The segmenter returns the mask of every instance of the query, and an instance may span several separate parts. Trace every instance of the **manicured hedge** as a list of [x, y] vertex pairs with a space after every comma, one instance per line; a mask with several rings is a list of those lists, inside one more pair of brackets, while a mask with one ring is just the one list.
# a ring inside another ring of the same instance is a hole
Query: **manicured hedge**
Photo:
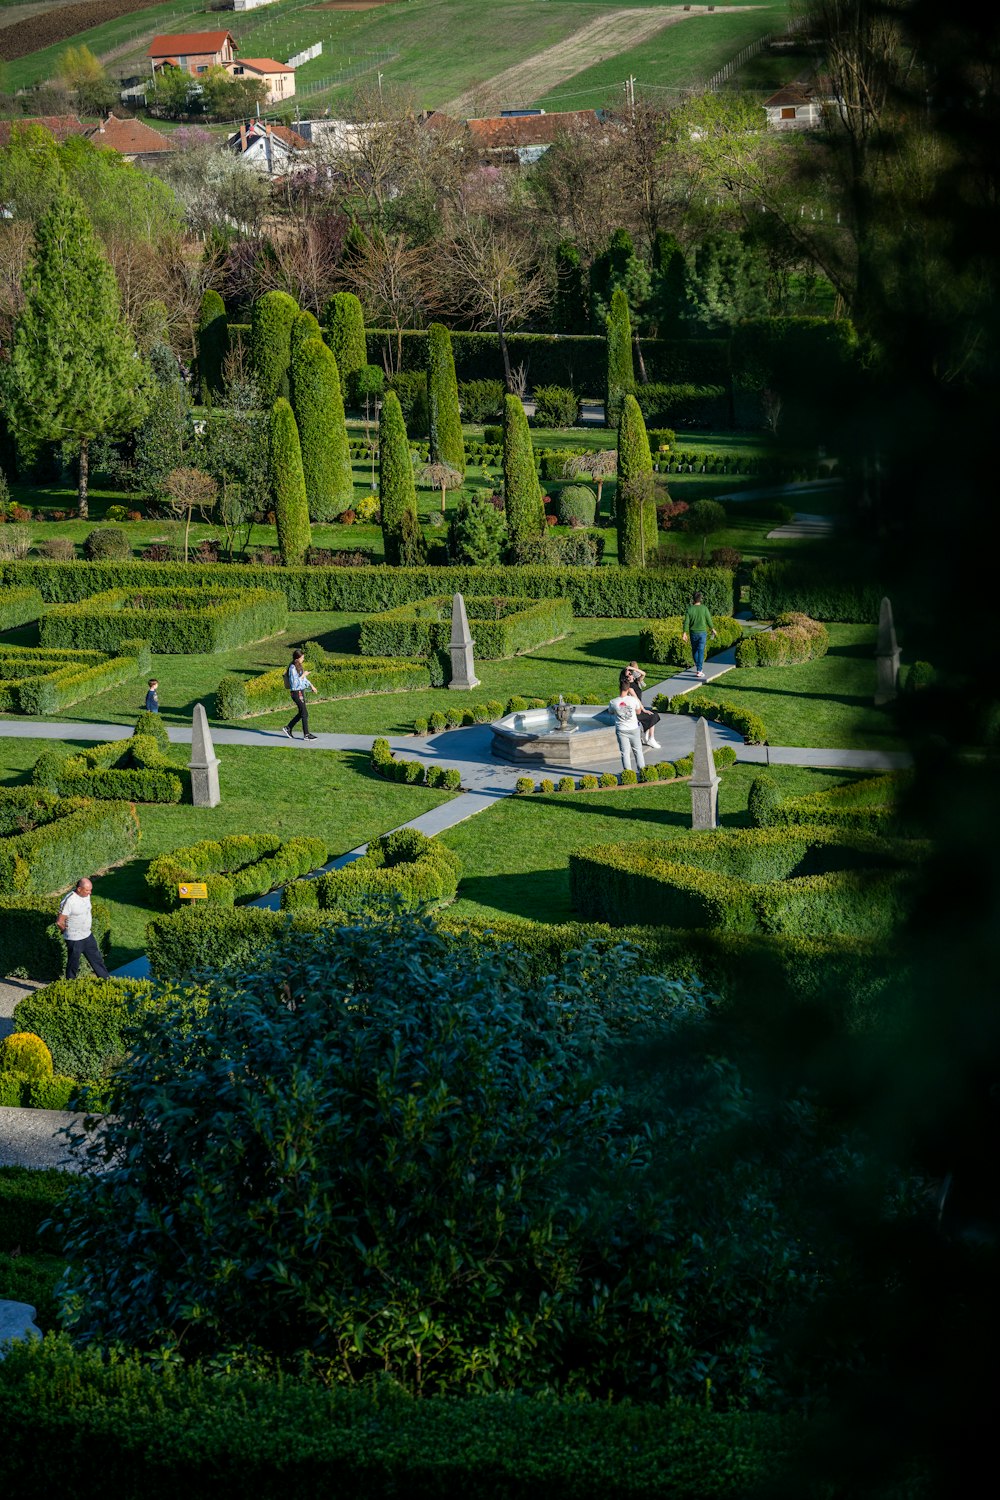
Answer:
[[[649, 621], [641, 627], [639, 638], [639, 659], [662, 665], [687, 666], [693, 659], [690, 646], [681, 639], [682, 633], [683, 615], [676, 615], [667, 619]], [[717, 639], [708, 641], [708, 656], [727, 649], [743, 638], [743, 625], [728, 615], [713, 616]]]
[[[565, 635], [572, 625], [573, 613], [568, 599], [537, 599], [521, 596], [469, 596], [465, 601], [477, 656], [483, 659], [505, 659]], [[359, 648], [362, 655], [388, 657], [424, 656], [448, 646], [451, 634], [452, 594], [417, 601], [360, 622]]]
[[[139, 838], [138, 818], [128, 802], [91, 803], [76, 796], [40, 797], [34, 788], [0, 788], [0, 809], [14, 805], [36, 826], [0, 837], [0, 893], [5, 895], [45, 893], [66, 889], [83, 874], [105, 868], [132, 855]], [[48, 792], [59, 792], [59, 787], [45, 787]]]
[[577, 617], [644, 618], [683, 614], [695, 589], [713, 613], [726, 614], [732, 609], [733, 575], [729, 569], [628, 569], [617, 567], [553, 568], [549, 567], [353, 568], [275, 568], [251, 565], [142, 563], [138, 562], [93, 563], [79, 562], [0, 562], [0, 585], [26, 584], [38, 587], [48, 603], [82, 600], [101, 590], [132, 588], [276, 589], [284, 592], [289, 609], [297, 611], [333, 610], [360, 613], [390, 609], [448, 591], [472, 595], [522, 595], [534, 598], [566, 597]]
[[290, 932], [308, 932], [324, 926], [332, 919], [327, 913], [301, 912], [290, 918], [280, 912], [258, 907], [225, 907], [209, 906], [205, 909], [188, 909], [155, 917], [146, 926], [146, 949], [152, 975], [158, 979], [184, 979], [199, 969], [231, 966], [236, 969], [248, 962], [270, 942], [283, 933], [291, 921]]
[[55, 1248], [52, 1231], [41, 1229], [42, 1224], [50, 1218], [55, 1207], [65, 1196], [71, 1180], [65, 1172], [53, 1169], [36, 1169], [2, 1165], [0, 1169], [0, 1251], [26, 1251], [30, 1248]]
[[33, 784], [68, 796], [156, 803], [178, 803], [185, 793], [190, 797], [190, 769], [171, 762], [154, 735], [135, 734], [122, 740], [105, 742], [71, 755], [56, 749], [44, 751], [31, 771]]
[[42, 646], [72, 647], [108, 651], [120, 650], [123, 642], [140, 635], [148, 639], [154, 651], [169, 654], [220, 652], [281, 633], [287, 623], [287, 607], [283, 594], [275, 590], [239, 588], [235, 579], [232, 587], [221, 587], [211, 594], [204, 588], [141, 587], [108, 589], [77, 603], [55, 606], [45, 617], [41, 626]]
[[81, 974], [77, 979], [57, 981], [28, 995], [14, 1008], [14, 1022], [18, 1029], [35, 1033], [48, 1045], [56, 1072], [80, 1080], [95, 1080], [106, 1076], [121, 1059], [125, 1049], [123, 1032], [135, 1015], [155, 1003], [151, 981], [135, 979], [101, 979]]
[[282, 894], [282, 909], [287, 911], [322, 910], [351, 912], [387, 896], [398, 897], [406, 906], [421, 906], [427, 903], [453, 899], [456, 893], [461, 869], [459, 858], [450, 848], [414, 829], [404, 828], [382, 836], [370, 843], [364, 855], [351, 863], [312, 880], [299, 880], [286, 886]]
[[721, 699], [712, 699], [703, 693], [679, 694], [671, 698], [661, 694], [655, 699], [654, 706], [658, 711], [679, 714], [689, 714], [724, 724], [742, 735], [746, 744], [768, 744], [768, 730], [762, 719], [751, 711]]
[[753, 1413], [516, 1398], [409, 1398], [395, 1391], [331, 1390], [319, 1381], [208, 1374], [195, 1367], [153, 1368], [124, 1354], [107, 1363], [96, 1350], [74, 1351], [66, 1338], [51, 1336], [42, 1342], [16, 1344], [0, 1367], [0, 1395], [5, 1415], [4, 1471], [24, 1496], [63, 1490], [78, 1500], [105, 1500], [110, 1492], [129, 1500], [174, 1500], [178, 1492], [253, 1495], [256, 1500], [286, 1500], [290, 1493], [437, 1500], [463, 1493], [517, 1500], [663, 1500], [741, 1500], [780, 1472], [803, 1432], [799, 1418]]
[[766, 799], [766, 812], [755, 813], [753, 798], [750, 806], [751, 820], [758, 826], [776, 826], [808, 825], [873, 831], [901, 822], [900, 800], [912, 781], [912, 772], [898, 772], [853, 782], [825, 792], [817, 792], [786, 799]]
[[41, 594], [36, 588], [25, 587], [6, 590], [0, 596], [0, 631], [7, 631], [38, 619], [42, 613], [44, 608]]
[[[5, 976], [22, 973], [36, 980], [58, 980], [65, 975], [67, 959], [66, 944], [55, 924], [61, 896], [15, 895], [0, 895], [0, 969]], [[93, 935], [106, 958], [111, 948], [110, 910], [102, 900], [92, 898]], [[67, 888], [79, 875], [79, 870], [75, 870], [63, 883]], [[98, 869], [96, 862], [79, 868]]]
[[[409, 784], [419, 784], [448, 791], [458, 791], [461, 786], [461, 773], [457, 768], [425, 763], [420, 761], [394, 756], [387, 740], [383, 738], [376, 738], [372, 746], [370, 763], [373, 770], [386, 779]], [[486, 705], [488, 718], [498, 717], [502, 705], [497, 703], [493, 705]]]
[[909, 879], [923, 853], [922, 846], [905, 841], [812, 826], [722, 831], [695, 838], [598, 845], [570, 855], [570, 887], [574, 905], [585, 918], [619, 924], [632, 923], [817, 937], [842, 935], [867, 938], [889, 936], [903, 915]]
[[146, 874], [146, 881], [160, 905], [174, 910], [183, 904], [177, 890], [178, 884], [193, 881], [206, 882], [209, 902], [230, 907], [238, 900], [265, 893], [320, 867], [330, 857], [326, 841], [318, 838], [302, 837], [284, 840], [274, 835], [234, 835], [216, 841], [208, 840], [160, 855], [151, 861]]
[[[310, 680], [316, 689], [315, 702], [370, 694], [426, 689], [432, 685], [427, 665], [418, 662], [328, 655], [315, 645], [308, 645], [305, 650]], [[254, 678], [243, 678], [232, 674], [222, 678], [216, 690], [215, 713], [220, 720], [235, 720], [287, 708], [290, 704], [289, 693], [283, 682], [283, 669], [275, 669]]]
[[133, 682], [149, 673], [150, 655], [147, 641], [125, 639], [116, 652], [59, 650], [51, 647], [0, 647], [0, 711], [36, 715], [56, 713], [82, 700], [117, 686]]
[[737, 667], [762, 667], [797, 664], [823, 657], [829, 648], [829, 634], [824, 625], [799, 612], [785, 612], [775, 618], [773, 630], [754, 632], [738, 643], [735, 659]]
[[756, 619], [771, 620], [785, 612], [801, 612], [815, 620], [854, 623], [877, 623], [881, 600], [886, 592], [885, 587], [858, 577], [857, 572], [832, 573], [803, 563], [774, 562], [762, 564], [753, 570], [750, 587], [750, 608]]

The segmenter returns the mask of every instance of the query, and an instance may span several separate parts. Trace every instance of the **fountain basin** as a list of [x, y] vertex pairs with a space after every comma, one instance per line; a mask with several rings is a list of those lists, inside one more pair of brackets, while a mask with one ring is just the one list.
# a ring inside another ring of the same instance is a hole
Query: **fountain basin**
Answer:
[[534, 766], [550, 766], [556, 768], [583, 768], [604, 764], [618, 756], [617, 737], [609, 711], [601, 706], [573, 705], [565, 724], [561, 726], [554, 708], [531, 709], [508, 714], [492, 723], [492, 752], [495, 757], [510, 762]]

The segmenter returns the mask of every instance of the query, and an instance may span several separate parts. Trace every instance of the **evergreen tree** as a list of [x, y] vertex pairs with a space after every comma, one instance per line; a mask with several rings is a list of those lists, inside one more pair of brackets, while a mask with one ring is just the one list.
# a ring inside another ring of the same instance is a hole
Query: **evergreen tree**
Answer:
[[590, 266], [590, 291], [595, 328], [602, 328], [615, 286], [620, 285], [626, 276], [630, 263], [636, 259], [634, 243], [628, 231], [620, 227], [612, 235], [606, 250], [595, 256]]
[[208, 404], [223, 394], [223, 369], [229, 346], [228, 322], [224, 301], [216, 291], [209, 289], [204, 293], [201, 301], [196, 336], [198, 380], [202, 404]]
[[766, 315], [769, 311], [767, 261], [760, 247], [749, 243], [740, 235], [732, 232], [721, 232], [707, 236], [697, 247], [687, 286], [687, 316], [708, 334], [723, 333], [742, 320]]
[[394, 565], [400, 562], [403, 545], [404, 512], [411, 511], [416, 518], [416, 490], [407, 434], [398, 397], [392, 390], [386, 392], [382, 403], [379, 425], [379, 498], [386, 561]]
[[629, 567], [645, 566], [657, 544], [656, 521], [652, 476], [653, 467], [645, 425], [638, 403], [633, 394], [627, 394], [623, 399], [618, 435], [618, 478], [616, 512], [619, 564]]
[[535, 467], [534, 454], [526, 416], [520, 398], [509, 394], [504, 397], [502, 462], [506, 521], [511, 544], [515, 548], [541, 535], [545, 525], [541, 491]]
[[447, 464], [464, 478], [466, 462], [454, 361], [449, 330], [441, 323], [432, 323], [429, 328], [427, 378], [431, 462]]
[[587, 299], [583, 266], [579, 252], [571, 240], [563, 240], [556, 248], [556, 272], [557, 286], [553, 313], [555, 328], [561, 332], [571, 334], [584, 334], [587, 330]]
[[363, 311], [359, 299], [353, 293], [339, 292], [330, 298], [324, 311], [324, 321], [326, 340], [336, 359], [343, 393], [349, 404], [355, 400], [351, 378], [355, 372], [368, 364]]
[[634, 381], [630, 322], [626, 294], [618, 287], [612, 294], [611, 306], [606, 325], [606, 360], [605, 423], [610, 426], [620, 417], [624, 397], [634, 390]]
[[279, 398], [272, 408], [270, 439], [270, 473], [275, 512], [279, 553], [285, 566], [297, 566], [304, 563], [307, 550], [311, 544], [311, 534], [299, 435], [292, 409], [287, 399]]
[[353, 478], [340, 382], [336, 362], [331, 352], [318, 336], [296, 341], [293, 332], [292, 378], [293, 408], [300, 439], [309, 515], [313, 521], [330, 521], [350, 507], [353, 496]]
[[123, 465], [123, 480], [131, 489], [156, 498], [162, 494], [164, 482], [171, 471], [190, 466], [188, 452], [192, 438], [191, 399], [172, 350], [165, 343], [157, 343], [149, 350], [148, 363], [153, 379], [152, 396], [145, 415], [133, 436], [131, 465]]
[[168, 310], [165, 303], [158, 299], [151, 299], [143, 305], [139, 313], [136, 330], [137, 345], [141, 354], [148, 356], [151, 350], [158, 345], [169, 346], [170, 342], [168, 326]]
[[30, 451], [39, 441], [72, 442], [79, 448], [79, 516], [88, 516], [89, 445], [98, 435], [119, 435], [132, 430], [142, 418], [148, 402], [151, 384], [147, 366], [136, 355], [136, 346], [122, 314], [116, 277], [97, 241], [80, 200], [61, 190], [35, 226], [35, 256], [23, 277], [24, 305], [15, 327], [11, 359], [4, 384], [6, 411], [22, 451]]
[[657, 336], [661, 338], [673, 338], [681, 334], [687, 303], [687, 265], [683, 250], [675, 236], [659, 230], [653, 248], [652, 310]]
[[296, 354], [299, 345], [309, 339], [323, 340], [323, 334], [319, 323], [314, 314], [307, 310], [301, 310], [293, 322], [290, 337], [290, 344], [292, 377], [294, 381], [294, 370]]
[[291, 329], [299, 313], [298, 305], [289, 294], [272, 290], [259, 298], [253, 304], [251, 319], [250, 344], [251, 365], [263, 400], [268, 403], [289, 395], [289, 378]]

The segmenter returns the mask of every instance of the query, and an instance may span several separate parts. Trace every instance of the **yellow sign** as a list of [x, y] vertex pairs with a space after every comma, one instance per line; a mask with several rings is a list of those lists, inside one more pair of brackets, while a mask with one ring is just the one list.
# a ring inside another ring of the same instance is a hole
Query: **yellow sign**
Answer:
[[181, 899], [188, 899], [192, 900], [207, 899], [207, 885], [204, 883], [182, 883], [178, 885], [178, 894]]

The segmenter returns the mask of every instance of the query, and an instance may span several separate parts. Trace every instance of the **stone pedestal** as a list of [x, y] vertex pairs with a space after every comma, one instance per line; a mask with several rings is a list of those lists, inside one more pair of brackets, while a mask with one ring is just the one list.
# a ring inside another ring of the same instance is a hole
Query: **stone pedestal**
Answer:
[[714, 763], [708, 721], [704, 718], [699, 718], [696, 725], [692, 775], [689, 783], [692, 800], [692, 830], [710, 830], [718, 827], [718, 791], [719, 777]]
[[457, 592], [453, 598], [451, 639], [449, 645], [451, 661], [451, 679], [448, 685], [450, 690], [469, 690], [479, 685], [480, 681], [474, 672], [473, 641], [470, 631], [463, 596]]
[[875, 706], [881, 706], [895, 699], [898, 693], [900, 652], [896, 639], [891, 604], [887, 597], [881, 601], [876, 649], [876, 687], [874, 700]]
[[195, 806], [214, 807], [221, 802], [218, 767], [220, 763], [214, 753], [214, 748], [204, 706], [200, 703], [195, 705], [193, 721], [192, 751], [190, 765], [192, 785], [192, 801]]

